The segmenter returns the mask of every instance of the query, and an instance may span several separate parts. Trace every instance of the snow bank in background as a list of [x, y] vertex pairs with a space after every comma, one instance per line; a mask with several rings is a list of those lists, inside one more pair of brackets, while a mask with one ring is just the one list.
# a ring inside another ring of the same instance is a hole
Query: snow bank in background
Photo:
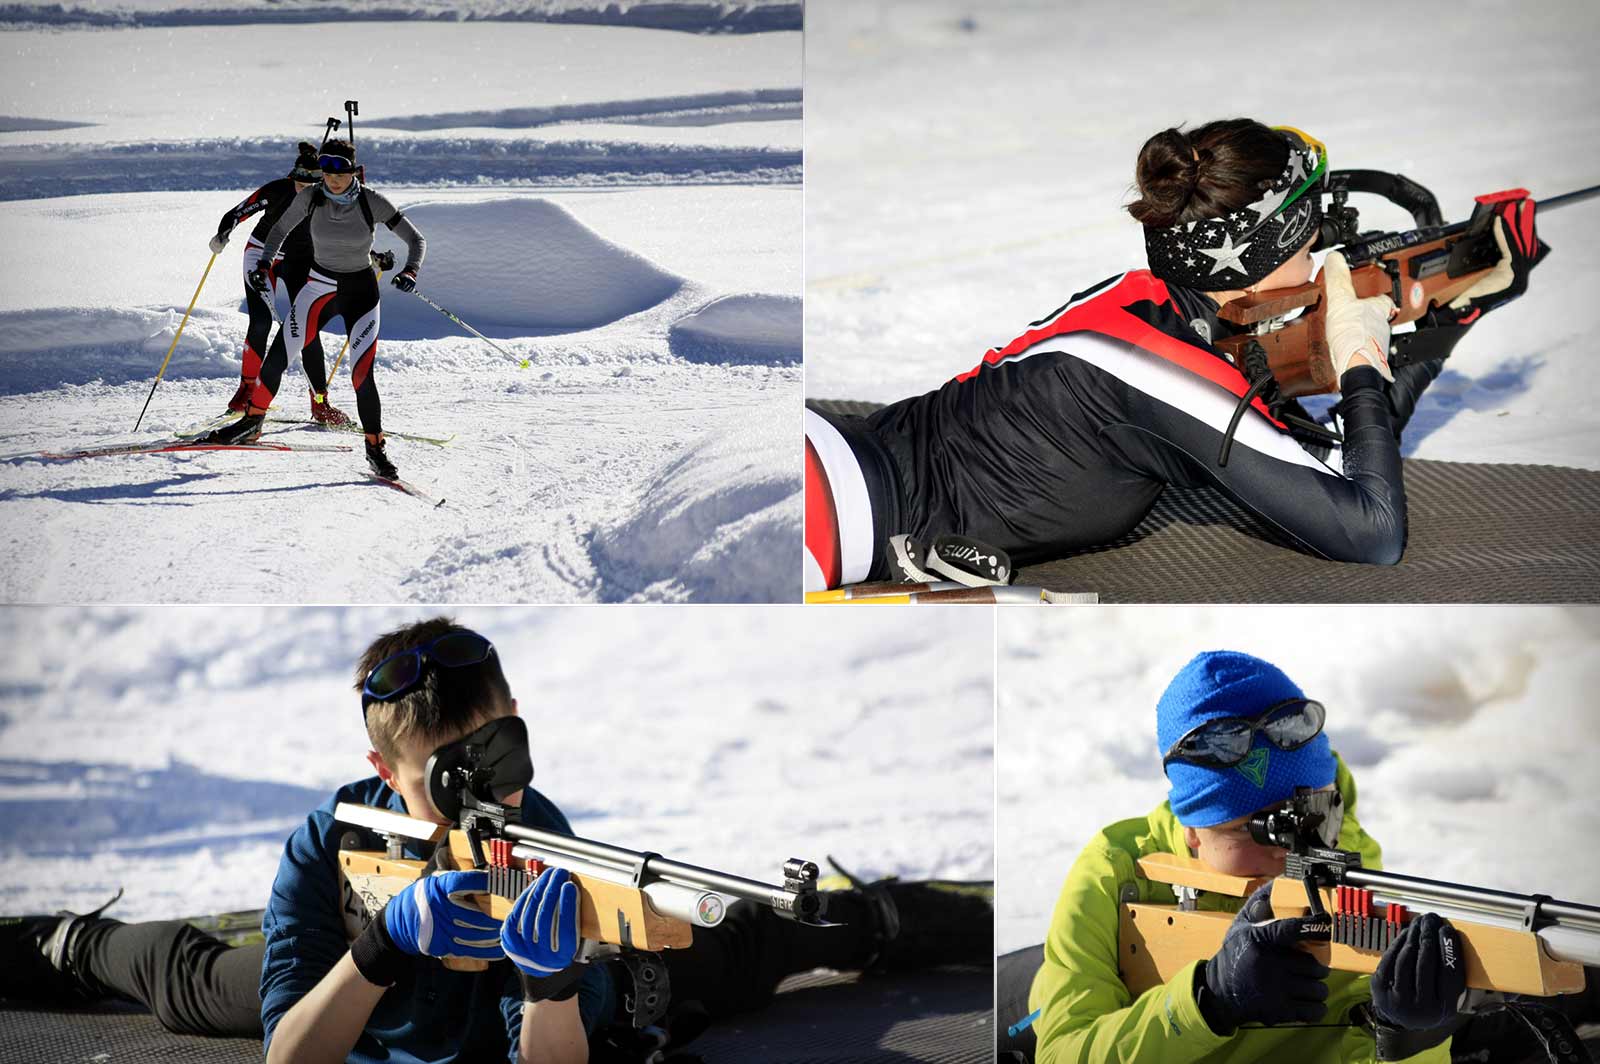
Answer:
[[1329, 739], [1356, 775], [1361, 823], [1382, 844], [1385, 868], [1403, 873], [1600, 904], [1600, 851], [1584, 841], [1600, 838], [1600, 812], [1593, 795], [1594, 766], [1600, 758], [1600, 716], [1593, 712], [1594, 692], [1600, 685], [1600, 609], [1468, 606], [1459, 608], [1105, 607], [1089, 611], [998, 611], [998, 945], [1002, 952], [1040, 942], [1070, 864], [1092, 835], [1111, 822], [1148, 813], [1167, 797], [1154, 730], [1154, 704], [1178, 668], [1202, 649], [1238, 649], [1274, 661], [1310, 695], [1327, 704]]
[[368, 121], [367, 128], [419, 131], [455, 128], [528, 128], [572, 122], [614, 122], [636, 124], [709, 124], [719, 116], [727, 121], [747, 121], [764, 117], [799, 118], [803, 94], [797, 89], [735, 90], [701, 94], [554, 104], [548, 106], [397, 116]]
[[921, 612], [914, 631], [887, 631], [876, 611], [841, 611], [824, 624], [796, 607], [673, 610], [615, 605], [599, 610], [515, 607], [203, 608], [0, 608], [0, 639], [19, 650], [0, 659], [0, 913], [87, 911], [124, 885], [128, 891], [111, 915], [131, 921], [262, 906], [289, 830], [338, 785], [370, 774], [351, 669], [361, 649], [380, 632], [445, 611], [492, 638], [532, 735], [538, 785], [585, 835], [747, 875], [772, 876], [791, 855], [822, 862], [829, 853], [866, 876], [990, 878], [993, 852], [992, 611]]
[[798, 0], [568, 0], [397, 0], [360, 4], [304, 0], [192, 0], [176, 4], [166, 0], [125, 0], [88, 7], [33, 3], [0, 3], [0, 24], [113, 27], [223, 25], [255, 23], [319, 23], [347, 21], [438, 20], [493, 20], [606, 25], [697, 32], [740, 33], [802, 29], [804, 5]]
[[693, 362], [746, 363], [798, 363], [802, 356], [802, 300], [796, 297], [759, 294], [723, 296], [673, 323], [669, 335], [669, 345], [673, 354]]
[[603, 583], [602, 597], [615, 601], [625, 598], [678, 601], [781, 601], [794, 597], [799, 577], [798, 533], [801, 526], [802, 483], [795, 457], [798, 422], [793, 402], [786, 397], [751, 407], [745, 417], [691, 444], [652, 479], [628, 517], [595, 530], [590, 551]]
[[[14, 312], [0, 312], [0, 394], [16, 394], [97, 381], [117, 383], [153, 379], [183, 319], [183, 309], [66, 307]], [[191, 315], [165, 372], [168, 379], [213, 377], [238, 373], [242, 345], [237, 313], [198, 307]]]
[[[660, 303], [680, 287], [684, 280], [662, 270], [644, 258], [601, 237], [560, 206], [545, 199], [519, 198], [467, 203], [436, 203], [405, 207], [405, 214], [425, 236], [432, 233], [448, 237], [430, 242], [418, 289], [488, 336], [506, 336], [598, 328]], [[423, 339], [460, 335], [460, 328], [418, 298], [388, 298], [383, 304], [382, 331], [387, 339]], [[394, 249], [398, 263], [404, 262], [404, 243], [380, 226], [377, 246]]]

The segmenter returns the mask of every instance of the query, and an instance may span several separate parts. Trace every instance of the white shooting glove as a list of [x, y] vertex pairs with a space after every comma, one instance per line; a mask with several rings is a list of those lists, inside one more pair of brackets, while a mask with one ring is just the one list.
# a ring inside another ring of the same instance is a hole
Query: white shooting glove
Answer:
[[227, 237], [220, 235], [216, 235], [209, 239], [209, 247], [213, 255], [220, 255], [226, 247], [228, 242]]
[[1496, 265], [1449, 304], [1451, 309], [1464, 310], [1472, 300], [1480, 296], [1498, 293], [1510, 287], [1515, 279], [1512, 256], [1507, 242], [1503, 219], [1495, 218], [1493, 233], [1501, 254]]
[[1327, 256], [1322, 270], [1328, 302], [1326, 314], [1326, 337], [1337, 380], [1341, 379], [1356, 354], [1364, 355], [1386, 380], [1393, 381], [1393, 374], [1388, 364], [1389, 320], [1395, 309], [1392, 299], [1386, 295], [1356, 299], [1348, 266], [1342, 254], [1336, 250]]

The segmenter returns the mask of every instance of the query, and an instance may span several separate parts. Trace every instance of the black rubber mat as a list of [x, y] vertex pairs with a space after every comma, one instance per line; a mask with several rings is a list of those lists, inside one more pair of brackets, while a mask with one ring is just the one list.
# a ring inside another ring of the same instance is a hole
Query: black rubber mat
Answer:
[[[1409, 519], [1408, 546], [1398, 566], [1372, 566], [1331, 562], [1298, 552], [1255, 517], [1215, 490], [1167, 488], [1138, 527], [1112, 544], [1019, 569], [1014, 582], [1060, 591], [1098, 591], [1101, 602], [1600, 602], [1600, 473], [1552, 466], [1462, 463], [1411, 459], [1404, 463]], [[876, 403], [824, 401], [811, 404], [832, 412], [858, 415], [872, 411]]]
[[[746, 1064], [756, 1061], [790, 1064], [895, 1064], [914, 1061], [935, 1064], [977, 1064], [993, 1054], [992, 970], [967, 968], [863, 980], [856, 974], [818, 972], [787, 979], [767, 1009], [714, 1026], [688, 1047], [708, 1064]], [[262, 1058], [260, 1043], [254, 1040], [216, 1039], [172, 1035], [143, 1009], [110, 1005], [88, 1010], [53, 1010], [0, 1003], [0, 1059], [31, 1064], [117, 1064], [148, 1061], [257, 1064]]]

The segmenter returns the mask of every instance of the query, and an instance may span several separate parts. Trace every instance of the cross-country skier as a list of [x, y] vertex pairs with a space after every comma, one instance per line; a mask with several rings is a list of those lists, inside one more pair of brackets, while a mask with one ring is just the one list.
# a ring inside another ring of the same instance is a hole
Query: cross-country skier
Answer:
[[[423, 770], [433, 752], [518, 709], [494, 646], [481, 635], [440, 616], [383, 634], [368, 646], [355, 670], [371, 750], [364, 755], [377, 774], [343, 786], [299, 824], [286, 843], [264, 918], [265, 945], [230, 947], [181, 920], [126, 925], [94, 913], [0, 919], [0, 998], [67, 1006], [112, 996], [144, 1003], [171, 1032], [266, 1039], [267, 1061], [429, 1062], [639, 1060], [649, 1055], [607, 1056], [601, 1047], [638, 1046], [626, 1007], [634, 979], [621, 960], [574, 963], [575, 938], [538, 940], [530, 933], [534, 922], [511, 919], [466, 934], [475, 944], [451, 943], [452, 919], [482, 920], [454, 908], [445, 894], [453, 872], [431, 878], [440, 891], [403, 890], [353, 940], [341, 906], [339, 801], [370, 805], [437, 821]], [[694, 929], [691, 947], [664, 951], [670, 1007], [662, 1023], [679, 1045], [718, 1018], [765, 1006], [786, 974], [817, 968], [901, 972], [948, 964], [992, 964], [994, 911], [988, 896], [962, 884], [847, 881], [826, 892], [826, 927], [787, 921], [766, 907], [734, 902], [721, 925]], [[567, 819], [548, 797], [530, 786], [514, 797], [526, 825], [570, 835]], [[450, 971], [438, 958], [449, 955], [493, 958], [485, 972]], [[560, 892], [543, 878], [525, 890], [515, 915]], [[559, 715], [551, 712], [539, 748], [560, 751]]]
[[[288, 357], [318, 336], [322, 323], [334, 315], [342, 317], [349, 335], [351, 371], [360, 422], [366, 436], [366, 456], [375, 475], [393, 480], [398, 473], [385, 448], [379, 397], [374, 377], [380, 319], [378, 283], [370, 265], [375, 224], [382, 223], [408, 243], [408, 258], [391, 283], [402, 292], [412, 292], [425, 251], [424, 237], [385, 196], [363, 185], [358, 175], [355, 149], [348, 140], [327, 140], [318, 161], [322, 174], [321, 184], [299, 192], [264, 239], [263, 258], [276, 251], [303, 221], [313, 244], [313, 265], [304, 284], [292, 300], [289, 316], [280, 335], [286, 335], [286, 351], [275, 346], [264, 362], [245, 417], [207, 436], [209, 442], [251, 442], [260, 436], [263, 418], [281, 381]], [[249, 282], [263, 291], [271, 284], [266, 267], [259, 263]]]
[[[303, 141], [298, 144], [298, 157], [288, 176], [267, 183], [223, 215], [209, 246], [214, 255], [222, 253], [234, 228], [253, 214], [261, 215], [245, 245], [243, 268], [249, 322], [242, 358], [240, 383], [227, 409], [241, 414], [248, 410], [250, 394], [260, 374], [273, 321], [270, 293], [265, 295], [248, 281], [259, 263], [264, 240], [297, 193], [313, 186], [321, 177], [316, 146]], [[308, 229], [302, 225], [290, 232], [267, 271], [275, 287], [284, 288], [291, 300], [311, 268], [312, 248]], [[311, 417], [325, 424], [349, 424], [349, 417], [326, 401], [326, 368], [319, 339], [314, 337], [301, 350], [302, 363], [311, 386]], [[275, 343], [282, 344], [281, 332]]]
[[976, 537], [1024, 564], [1111, 542], [1136, 527], [1167, 485], [1216, 487], [1313, 554], [1340, 561], [1393, 564], [1405, 546], [1406, 512], [1398, 436], [1452, 345], [1479, 316], [1524, 292], [1529, 270], [1548, 251], [1534, 233], [1534, 203], [1524, 198], [1499, 204], [1500, 263], [1450, 306], [1434, 312], [1451, 324], [1426, 333], [1440, 356], [1392, 371], [1388, 364], [1390, 303], [1386, 297], [1356, 299], [1343, 255], [1330, 252], [1324, 265], [1329, 304], [1327, 338], [1341, 389], [1342, 448], [1295, 435], [1258, 402], [1243, 415], [1225, 465], [1218, 452], [1248, 381], [1211, 341], [1240, 331], [1217, 316], [1221, 306], [1248, 293], [1302, 285], [1313, 275], [1311, 249], [1320, 226], [1325, 147], [1297, 131], [1237, 119], [1160, 132], [1144, 144], [1136, 167], [1140, 198], [1127, 208], [1144, 226], [1149, 268], [1123, 273], [1084, 291], [939, 389], [857, 418], [806, 411], [806, 590], [896, 576], [890, 538], [905, 534], [921, 544], [944, 532]]
[[[1053, 911], [1043, 949], [1009, 953], [998, 962], [999, 1026], [1003, 1029], [1035, 1008], [1032, 1055], [1026, 1038], [1011, 1047], [1036, 1064], [1194, 1062], [1333, 1064], [1400, 1060], [1444, 1064], [1454, 1060], [1537, 1061], [1528, 1033], [1499, 1013], [1457, 1014], [1466, 974], [1452, 964], [1457, 934], [1448, 921], [1431, 912], [1411, 920], [1384, 952], [1373, 976], [1331, 970], [1294, 943], [1328, 933], [1301, 919], [1275, 920], [1267, 887], [1245, 900], [1207, 893], [1197, 907], [1238, 912], [1219, 950], [1186, 965], [1167, 982], [1133, 994], [1120, 972], [1118, 909], [1124, 902], [1174, 903], [1173, 887], [1146, 878], [1137, 862], [1156, 853], [1198, 858], [1217, 872], [1251, 878], [1281, 876], [1288, 851], [1254, 841], [1248, 823], [1253, 814], [1278, 807], [1301, 787], [1327, 792], [1326, 845], [1360, 853], [1363, 869], [1382, 870], [1381, 848], [1357, 820], [1357, 783], [1323, 730], [1327, 712], [1277, 667], [1254, 656], [1231, 651], [1205, 651], [1176, 673], [1155, 707], [1155, 730], [1169, 797], [1148, 815], [1114, 822], [1091, 839], [1074, 861]], [[1579, 1023], [1593, 1020], [1600, 990], [1592, 985], [1581, 995], [1541, 1000]]]

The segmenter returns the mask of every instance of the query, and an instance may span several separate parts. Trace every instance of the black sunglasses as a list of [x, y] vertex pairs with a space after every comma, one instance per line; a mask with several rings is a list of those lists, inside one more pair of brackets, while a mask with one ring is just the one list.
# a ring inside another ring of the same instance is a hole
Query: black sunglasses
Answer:
[[323, 173], [344, 174], [356, 172], [356, 165], [353, 161], [337, 155], [323, 154], [319, 156], [318, 163]]
[[1318, 701], [1300, 698], [1275, 703], [1255, 718], [1235, 716], [1215, 718], [1198, 725], [1176, 741], [1164, 755], [1162, 765], [1164, 773], [1170, 761], [1177, 760], [1206, 767], [1229, 767], [1242, 763], [1248, 756], [1258, 731], [1280, 750], [1293, 751], [1311, 742], [1323, 730], [1326, 714], [1325, 707]]
[[392, 701], [415, 689], [422, 680], [426, 665], [431, 664], [447, 668], [458, 668], [482, 664], [495, 654], [494, 646], [484, 637], [470, 630], [458, 629], [449, 632], [428, 643], [399, 652], [386, 658], [370, 671], [362, 686], [364, 718], [371, 703]]

